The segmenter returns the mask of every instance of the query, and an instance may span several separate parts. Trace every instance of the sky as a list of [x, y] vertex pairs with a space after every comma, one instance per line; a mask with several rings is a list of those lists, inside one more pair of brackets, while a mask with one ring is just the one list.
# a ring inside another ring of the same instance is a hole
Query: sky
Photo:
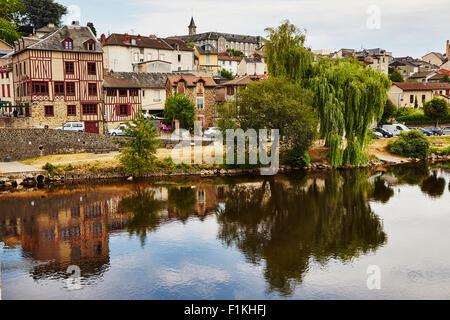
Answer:
[[450, 40], [450, 0], [262, 0], [231, 0], [223, 1], [200, 0], [55, 0], [69, 8], [69, 14], [63, 17], [63, 22], [78, 20], [84, 25], [88, 22], [93, 22], [98, 34], [125, 33], [147, 35], [154, 34], [160, 37], [187, 34], [187, 27], [193, 15], [198, 33], [211, 31], [266, 36], [265, 27], [277, 27], [283, 20], [287, 19], [298, 27], [306, 30], [307, 45], [313, 49], [329, 49], [337, 52], [340, 48], [367, 49], [381, 47], [396, 56], [407, 56], [420, 57], [431, 51], [444, 53], [446, 40]]

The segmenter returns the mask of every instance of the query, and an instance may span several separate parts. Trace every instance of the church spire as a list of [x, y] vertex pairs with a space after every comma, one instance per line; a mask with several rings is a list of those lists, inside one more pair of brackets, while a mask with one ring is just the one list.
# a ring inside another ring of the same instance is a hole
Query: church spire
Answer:
[[191, 20], [189, 25], [188, 27], [189, 35], [195, 35], [196, 33], [196, 26], [194, 21], [193, 16], [191, 16]]

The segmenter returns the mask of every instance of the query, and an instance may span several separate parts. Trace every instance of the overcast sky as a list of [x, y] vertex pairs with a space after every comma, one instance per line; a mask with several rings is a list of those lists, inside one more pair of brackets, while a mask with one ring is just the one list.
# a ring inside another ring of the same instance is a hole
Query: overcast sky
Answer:
[[187, 27], [193, 14], [198, 33], [212, 31], [265, 36], [264, 27], [276, 27], [283, 19], [288, 19], [297, 26], [306, 29], [307, 37], [307, 45], [313, 49], [370, 48], [380, 47], [392, 52], [394, 56], [409, 56], [420, 57], [431, 51], [444, 52], [446, 40], [450, 38], [450, 0], [229, 0], [225, 1], [194, 0], [55, 0], [70, 8], [71, 13], [62, 18], [64, 22], [78, 18], [83, 25], [92, 20], [99, 33], [131, 33], [145, 35], [155, 34], [161, 37], [187, 34]]

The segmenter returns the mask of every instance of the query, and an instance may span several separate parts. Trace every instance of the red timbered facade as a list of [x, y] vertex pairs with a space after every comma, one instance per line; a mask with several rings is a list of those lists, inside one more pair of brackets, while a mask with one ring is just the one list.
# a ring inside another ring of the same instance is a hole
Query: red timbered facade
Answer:
[[141, 100], [142, 93], [141, 89], [137, 84], [129, 82], [116, 78], [112, 75], [105, 75], [104, 87], [106, 91], [105, 102], [105, 111], [108, 129], [112, 129], [117, 128], [120, 124], [131, 120], [141, 111], [142, 99]]
[[58, 127], [68, 121], [84, 122], [86, 132], [97, 133], [103, 133], [103, 55], [101, 46], [88, 27], [77, 26], [64, 26], [42, 39], [23, 38], [16, 43], [16, 52], [13, 57], [15, 98], [17, 104], [27, 104], [31, 106], [28, 116], [32, 118], [32, 127], [46, 127], [51, 128]]

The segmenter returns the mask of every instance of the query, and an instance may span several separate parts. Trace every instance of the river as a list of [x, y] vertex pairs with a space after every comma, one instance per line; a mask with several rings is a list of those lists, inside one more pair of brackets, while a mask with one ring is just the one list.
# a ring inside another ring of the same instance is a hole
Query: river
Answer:
[[450, 299], [450, 162], [436, 165], [421, 164], [396, 166], [374, 170], [341, 170], [270, 177], [196, 178], [166, 181], [93, 185], [75, 184], [25, 193], [0, 194], [0, 223], [1, 299]]

